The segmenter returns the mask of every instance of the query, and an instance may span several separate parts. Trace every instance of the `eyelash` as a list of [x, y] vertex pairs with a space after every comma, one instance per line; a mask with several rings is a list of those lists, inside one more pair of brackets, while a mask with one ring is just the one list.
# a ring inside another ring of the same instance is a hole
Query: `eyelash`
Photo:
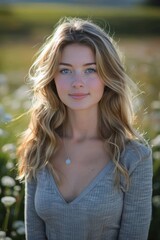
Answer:
[[[60, 72], [62, 74], [68, 74], [66, 73], [70, 72], [72, 71], [68, 69], [61, 69]], [[66, 72], [66, 71], [67, 71], [68, 72]]]
[[85, 70], [85, 72], [90, 73], [95, 73], [96, 71], [97, 70], [93, 68], [89, 68]]
[[[95, 73], [96, 71], [96, 69], [94, 68], [87, 68], [87, 70], [86, 68], [84, 72], [89, 74], [90, 73]], [[67, 74], [73, 72], [71, 70], [66, 68], [67, 69], [61, 69], [60, 72], [62, 74]]]

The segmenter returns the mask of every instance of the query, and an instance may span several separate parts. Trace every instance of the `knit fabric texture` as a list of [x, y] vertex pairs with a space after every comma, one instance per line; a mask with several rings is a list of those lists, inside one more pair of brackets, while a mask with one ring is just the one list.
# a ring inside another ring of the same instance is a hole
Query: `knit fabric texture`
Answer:
[[114, 184], [114, 170], [115, 166], [112, 160], [109, 162], [80, 194], [80, 195], [70, 202], [66, 202], [59, 190], [54, 178], [47, 167], [39, 170], [35, 180], [25, 181], [25, 216], [26, 240], [147, 240], [151, 217], [152, 181], [152, 156], [150, 148], [131, 140], [126, 146], [120, 157], [120, 161], [128, 170], [130, 177], [130, 186], [128, 191], [125, 191], [125, 179], [121, 175], [121, 186], [119, 190]]

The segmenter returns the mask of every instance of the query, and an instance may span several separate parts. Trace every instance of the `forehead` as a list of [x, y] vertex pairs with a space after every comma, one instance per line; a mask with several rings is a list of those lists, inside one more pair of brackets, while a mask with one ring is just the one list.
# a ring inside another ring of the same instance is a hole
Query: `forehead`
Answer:
[[63, 49], [61, 53], [60, 60], [60, 62], [71, 63], [75, 63], [73, 64], [80, 63], [95, 62], [95, 55], [92, 49], [88, 46], [81, 44], [74, 43], [72, 44], [66, 45]]

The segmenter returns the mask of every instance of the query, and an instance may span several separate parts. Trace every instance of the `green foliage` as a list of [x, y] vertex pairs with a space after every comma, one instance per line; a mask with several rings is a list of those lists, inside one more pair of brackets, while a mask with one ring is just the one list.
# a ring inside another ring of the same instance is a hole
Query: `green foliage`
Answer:
[[[153, 154], [154, 168], [153, 185], [153, 203], [152, 216], [152, 220], [150, 228], [149, 236], [148, 240], [160, 240], [160, 232], [159, 228], [160, 224], [160, 161], [160, 145], [153, 148]], [[158, 156], [157, 158], [155, 153], [158, 153], [159, 158]], [[155, 237], [156, 235], [156, 239]], [[160, 138], [160, 135], [159, 136]]]
[[159, 8], [160, 4], [160, 1], [158, 0], [146, 0], [146, 5], [153, 6], [158, 6]]
[[66, 16], [88, 18], [94, 19], [94, 20], [99, 22], [104, 28], [105, 25], [107, 29], [111, 28], [111, 33], [115, 32], [122, 35], [136, 35], [134, 34], [143, 35], [156, 35], [160, 34], [160, 15], [159, 9], [153, 8], [146, 8], [142, 7], [136, 8], [116, 8], [88, 6], [81, 6], [65, 4], [46, 4], [35, 4], [7, 5], [5, 8], [5, 5], [0, 6], [0, 32], [1, 36], [5, 37], [5, 35], [11, 35], [27, 36], [27, 38], [32, 35], [37, 34], [37, 31], [45, 33], [47, 30], [51, 31], [58, 20], [62, 17]]
[[[24, 200], [23, 202], [24, 194], [24, 188], [23, 184], [21, 184], [16, 180], [15, 181], [15, 183], [11, 186], [7, 186], [7, 184], [2, 184], [2, 180], [5, 176], [6, 178], [10, 177], [11, 179], [16, 179], [16, 175], [17, 175], [16, 167], [16, 159], [11, 156], [11, 151], [12, 153], [14, 152], [9, 150], [9, 146], [8, 149], [8, 153], [6, 152], [5, 153], [1, 152], [0, 155], [1, 168], [0, 171], [0, 195], [1, 201], [3, 197], [10, 196], [14, 197], [17, 203], [10, 207], [9, 221], [8, 221], [6, 234], [14, 239], [19, 240], [23, 240], [24, 238], [24, 233], [17, 233], [23, 229], [18, 228], [16, 230], [14, 226], [15, 225], [17, 221], [21, 221], [21, 227], [22, 227], [24, 219]], [[0, 202], [0, 231], [4, 230], [4, 224], [7, 208], [5, 208], [5, 205]], [[6, 145], [2, 146], [5, 147], [6, 146], [6, 150], [7, 150], [7, 145]], [[23, 228], [24, 230], [24, 225]]]

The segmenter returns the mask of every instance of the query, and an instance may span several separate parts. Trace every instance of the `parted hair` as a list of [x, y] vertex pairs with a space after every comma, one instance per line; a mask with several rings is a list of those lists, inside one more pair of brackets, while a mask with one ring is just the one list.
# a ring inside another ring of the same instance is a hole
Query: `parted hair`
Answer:
[[59, 21], [52, 34], [47, 39], [39, 51], [36, 59], [29, 71], [28, 78], [32, 84], [33, 96], [33, 103], [30, 111], [30, 122], [27, 130], [22, 135], [17, 152], [18, 158], [19, 178], [22, 179], [25, 177], [35, 177], [38, 170], [46, 165], [50, 168], [58, 181], [58, 174], [51, 163], [54, 159], [54, 155], [59, 145], [59, 131], [63, 126], [67, 120], [66, 107], [60, 100], [54, 82], [54, 77], [58, 67], [62, 51], [66, 45], [74, 43], [82, 44], [91, 48], [95, 55], [97, 71], [105, 85], [103, 96], [99, 103], [99, 110], [98, 119], [99, 133], [104, 142], [104, 144], [111, 155], [112, 159], [115, 164], [115, 180], [118, 184], [121, 173], [125, 178], [128, 187], [129, 185], [129, 176], [127, 170], [120, 162], [120, 153], [124, 150], [126, 142], [132, 139], [142, 138], [134, 128], [133, 124], [135, 116], [133, 110], [133, 95], [131, 89], [135, 89], [135, 85], [126, 73], [116, 45], [113, 40], [106, 31], [90, 20], [85, 20], [77, 18], [64, 18]]

